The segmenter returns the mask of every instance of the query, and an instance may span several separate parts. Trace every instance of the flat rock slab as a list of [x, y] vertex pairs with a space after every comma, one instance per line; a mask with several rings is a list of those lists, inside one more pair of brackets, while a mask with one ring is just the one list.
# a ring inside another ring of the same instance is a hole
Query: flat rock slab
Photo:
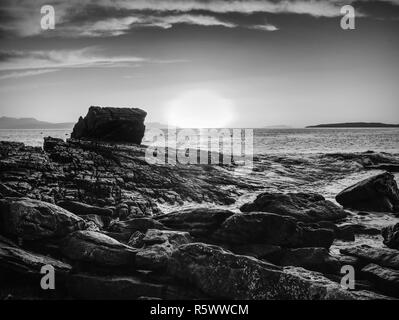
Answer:
[[364, 180], [340, 192], [336, 197], [337, 202], [347, 208], [366, 211], [387, 212], [399, 212], [399, 190], [394, 176], [390, 173], [384, 173]]
[[133, 266], [135, 263], [136, 250], [128, 246], [123, 244], [108, 236], [98, 232], [85, 230], [87, 231], [78, 231], [73, 233], [66, 237], [61, 247], [61, 252], [70, 259], [76, 261], [92, 263], [101, 266], [109, 267], [128, 266]]
[[391, 249], [383, 248], [375, 248], [365, 245], [350, 248], [340, 249], [340, 252], [343, 254], [356, 257], [364, 261], [364, 262], [378, 264], [378, 265], [399, 270], [399, 251]]
[[0, 201], [0, 218], [2, 222], [1, 230], [4, 234], [28, 240], [37, 240], [47, 238], [62, 237], [74, 231], [84, 229], [86, 225], [85, 221], [81, 218], [70, 212], [62, 208], [52, 204], [27, 198], [5, 198]]
[[259, 195], [254, 202], [245, 204], [239, 209], [243, 212], [265, 212], [288, 216], [292, 217], [305, 222], [333, 221], [345, 218], [349, 214], [330, 201], [326, 200], [322, 195], [310, 193], [289, 193], [285, 194], [281, 193], [270, 193], [266, 192]]

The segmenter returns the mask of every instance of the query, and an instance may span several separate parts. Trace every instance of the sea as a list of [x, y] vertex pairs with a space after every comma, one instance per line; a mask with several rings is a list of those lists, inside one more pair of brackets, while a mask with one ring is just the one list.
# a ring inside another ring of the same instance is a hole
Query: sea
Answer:
[[[399, 128], [341, 128], [337, 129], [327, 128], [310, 128], [308, 129], [253, 129], [254, 170], [247, 174], [250, 179], [262, 184], [263, 191], [278, 192], [313, 192], [321, 194], [327, 199], [335, 202], [335, 196], [344, 189], [362, 180], [382, 172], [378, 170], [365, 170], [357, 160], [357, 154], [372, 151], [388, 158], [395, 162], [399, 162]], [[43, 147], [43, 138], [49, 136], [65, 140], [70, 137], [71, 129], [59, 130], [52, 130], [0, 130], [0, 141], [18, 141], [30, 146]], [[370, 213], [366, 215], [359, 215], [354, 212], [347, 221], [341, 222], [345, 224], [352, 223], [379, 228], [399, 222], [399, 218], [391, 214], [379, 213]], [[382, 239], [380, 235], [372, 236], [361, 235], [356, 238], [356, 244], [365, 244], [378, 247], [382, 245]], [[257, 194], [249, 193], [241, 196], [235, 204], [228, 208], [237, 212], [240, 205], [255, 198]], [[331, 249], [334, 251], [354, 243], [336, 241]], [[198, 204], [186, 203], [185, 207], [198, 206]], [[145, 135], [143, 145], [149, 141]], [[395, 174], [395, 178], [399, 183], [399, 174]], [[163, 208], [168, 211], [177, 208]]]

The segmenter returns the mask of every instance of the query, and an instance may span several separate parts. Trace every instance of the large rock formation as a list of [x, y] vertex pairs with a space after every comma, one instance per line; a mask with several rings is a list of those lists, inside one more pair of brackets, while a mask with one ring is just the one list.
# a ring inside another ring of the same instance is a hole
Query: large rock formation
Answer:
[[80, 117], [78, 122], [74, 127], [71, 137], [74, 139], [82, 139], [108, 141], [119, 142], [126, 142], [130, 143], [141, 144], [145, 129], [144, 120], [147, 114], [145, 111], [137, 108], [112, 108], [90, 107], [88, 113], [85, 118]]
[[239, 209], [243, 212], [250, 212], [259, 211], [272, 213], [294, 217], [299, 220], [308, 222], [327, 221], [332, 221], [344, 218], [348, 215], [346, 212], [332, 202], [327, 200], [322, 196], [318, 194], [308, 193], [289, 193], [285, 194], [281, 193], [270, 193], [266, 192], [259, 195], [254, 202], [245, 204]]
[[389, 173], [385, 173], [378, 175], [362, 181], [344, 190], [336, 196], [337, 202], [347, 208], [359, 210], [383, 212], [399, 212], [399, 190], [397, 184], [393, 175]]

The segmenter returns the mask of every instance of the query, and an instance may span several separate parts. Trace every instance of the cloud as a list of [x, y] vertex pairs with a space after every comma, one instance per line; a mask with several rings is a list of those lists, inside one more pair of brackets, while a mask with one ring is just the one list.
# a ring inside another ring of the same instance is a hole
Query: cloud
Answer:
[[272, 13], [294, 13], [307, 14], [315, 16], [326, 16], [330, 17], [339, 15], [339, 6], [338, 1], [330, 0], [284, 0], [280, 1], [266, 0], [216, 0], [212, 1], [202, 0], [137, 0], [133, 1], [123, 0], [102, 0], [101, 3], [105, 5], [113, 4], [119, 8], [125, 8], [133, 10], [151, 10], [165, 12], [169, 12], [173, 11], [180, 12], [187, 12], [197, 10], [201, 10], [218, 13], [243, 13], [247, 14], [259, 12]]
[[31, 76], [35, 76], [39, 75], [54, 72], [59, 70], [57, 69], [44, 69], [43, 70], [39, 70], [19, 71], [9, 72], [2, 74], [0, 74], [0, 80], [13, 79], [14, 79]]
[[233, 28], [237, 26], [232, 23], [222, 21], [212, 16], [183, 14], [181, 15], [169, 15], [163, 16], [145, 15], [141, 15], [119, 18], [111, 18], [94, 22], [84, 23], [81, 25], [72, 24], [64, 25], [61, 29], [59, 33], [67, 37], [106, 37], [123, 35], [130, 30], [139, 27], [154, 27], [166, 29], [172, 28], [175, 24], [186, 24], [204, 26], [220, 26], [228, 28]]
[[109, 57], [96, 52], [95, 48], [85, 48], [77, 50], [60, 50], [38, 51], [4, 51], [0, 52], [0, 71], [14, 70], [57, 69], [91, 67], [125, 66], [130, 65], [137, 66], [138, 63], [147, 62], [151, 62], [160, 63], [157, 61], [151, 61], [143, 58], [131, 56], [117, 56]]
[[[17, 2], [13, 0], [2, 0], [0, 7], [0, 16], [3, 22], [0, 28], [0, 35], [14, 34], [22, 37], [39, 35], [44, 36], [87, 37], [110, 37], [123, 35], [136, 28], [145, 27], [170, 28], [178, 24], [186, 24], [207, 27], [216, 26], [230, 28], [247, 28], [273, 32], [279, 28], [267, 25], [263, 26], [255, 23], [251, 26], [234, 23], [229, 20], [229, 14], [239, 14], [247, 16], [260, 13], [269, 14], [296, 14], [332, 18], [341, 16], [340, 9], [344, 4], [352, 4], [359, 9], [359, 14], [373, 17], [373, 12], [367, 8], [381, 7], [380, 3], [384, 3], [385, 11], [399, 6], [399, 0], [374, 1], [370, 0], [273, 0], [135, 0], [71, 0], [67, 1], [53, 0], [21, 0]], [[40, 26], [40, 7], [46, 4], [54, 5], [56, 14], [56, 30], [42, 32]]]
[[221, 26], [229, 28], [233, 28], [237, 26], [232, 23], [222, 21], [212, 16], [198, 15], [183, 14], [183, 15], [168, 16], [158, 17], [150, 17], [146, 19], [149, 26], [158, 26], [164, 28], [170, 28], [176, 24], [187, 24], [205, 26]]
[[270, 31], [270, 32], [279, 30], [276, 26], [269, 24], [266, 24], [262, 25], [254, 25], [249, 27], [250, 29], [266, 31]]

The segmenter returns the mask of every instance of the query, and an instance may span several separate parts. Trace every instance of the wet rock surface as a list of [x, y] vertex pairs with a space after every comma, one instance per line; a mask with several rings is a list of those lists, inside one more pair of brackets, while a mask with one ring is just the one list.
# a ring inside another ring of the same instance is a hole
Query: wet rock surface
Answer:
[[[208, 165], [151, 165], [145, 161], [146, 146], [124, 145], [101, 142], [71, 140], [67, 142], [46, 137], [43, 150], [39, 148], [27, 147], [22, 144], [14, 144], [7, 142], [0, 142], [0, 177], [2, 184], [26, 197], [53, 203], [78, 202], [83, 204], [112, 210], [114, 215], [126, 220], [130, 217], [156, 215], [161, 213], [159, 204], [178, 205], [187, 201], [200, 203], [231, 204], [233, 199], [250, 190], [258, 190], [260, 186], [244, 179], [235, 179], [229, 167], [218, 168]], [[75, 206], [78, 211], [88, 212]], [[76, 210], [69, 206], [69, 210]]]

